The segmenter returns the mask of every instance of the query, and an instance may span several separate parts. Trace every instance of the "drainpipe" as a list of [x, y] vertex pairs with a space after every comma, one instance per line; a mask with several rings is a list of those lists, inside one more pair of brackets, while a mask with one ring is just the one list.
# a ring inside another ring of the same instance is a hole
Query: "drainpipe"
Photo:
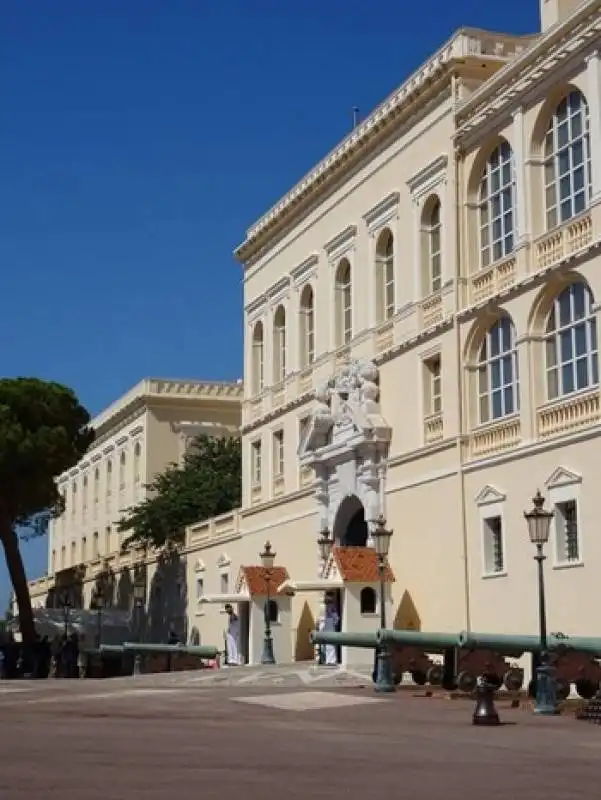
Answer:
[[[458, 312], [461, 307], [463, 282], [461, 266], [463, 262], [463, 230], [465, 222], [463, 212], [463, 157], [454, 145], [453, 171], [454, 187], [454, 201], [456, 212], [455, 239], [455, 252], [456, 262], [455, 267], [454, 300], [455, 311], [453, 320], [455, 335], [456, 356], [455, 360], [456, 372], [456, 396], [458, 400], [458, 424], [457, 449], [460, 496], [460, 514], [462, 533], [464, 591], [465, 605], [465, 630], [471, 631], [471, 611], [470, 578], [468, 552], [467, 518], [463, 442], [465, 430], [464, 393], [462, 389], [462, 352], [460, 327], [458, 319]], [[452, 101], [455, 106], [457, 92], [457, 76], [452, 75]]]

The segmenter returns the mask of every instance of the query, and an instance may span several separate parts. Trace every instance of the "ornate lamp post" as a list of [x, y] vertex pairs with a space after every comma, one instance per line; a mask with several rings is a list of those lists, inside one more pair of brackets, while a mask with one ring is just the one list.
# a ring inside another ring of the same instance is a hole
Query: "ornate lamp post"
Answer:
[[[322, 565], [321, 574], [322, 578], [333, 548], [334, 541], [328, 528], [324, 527], [321, 531], [317, 541]], [[325, 663], [325, 650], [324, 645], [318, 644], [315, 651], [315, 659], [318, 664], [322, 664]], [[325, 607], [325, 598], [323, 604], [322, 608]]]
[[142, 611], [144, 604], [146, 591], [144, 575], [140, 571], [135, 579], [133, 589], [135, 624], [135, 633], [137, 641], [141, 642], [142, 626]]
[[103, 589], [99, 584], [96, 589], [94, 600], [94, 606], [97, 616], [96, 648], [99, 649], [102, 641], [102, 613], [104, 600]]
[[533, 507], [531, 511], [523, 513], [527, 523], [530, 541], [536, 546], [536, 553], [534, 557], [538, 566], [538, 590], [539, 612], [540, 648], [539, 666], [536, 671], [536, 690], [535, 713], [541, 715], [556, 715], [558, 711], [557, 707], [555, 670], [550, 663], [547, 638], [546, 609], [544, 578], [544, 561], [546, 557], [543, 551], [544, 545], [549, 541], [550, 526], [554, 513], [544, 510], [544, 498], [538, 490], [533, 500]]
[[270, 610], [271, 604], [271, 587], [272, 571], [275, 561], [276, 553], [272, 551], [271, 543], [267, 541], [263, 550], [260, 554], [261, 563], [264, 570], [264, 574], [266, 585], [266, 598], [264, 608], [264, 618], [265, 628], [263, 650], [261, 661], [262, 664], [276, 664], [274, 653], [271, 626]]
[[[380, 629], [386, 629], [386, 605], [384, 577], [392, 534], [392, 530], [386, 528], [386, 520], [381, 514], [376, 521], [373, 537], [378, 563], [378, 570], [380, 587]], [[394, 682], [392, 672], [391, 654], [387, 644], [381, 644], [378, 648], [377, 653], [375, 691], [379, 693], [390, 693], [395, 691]]]

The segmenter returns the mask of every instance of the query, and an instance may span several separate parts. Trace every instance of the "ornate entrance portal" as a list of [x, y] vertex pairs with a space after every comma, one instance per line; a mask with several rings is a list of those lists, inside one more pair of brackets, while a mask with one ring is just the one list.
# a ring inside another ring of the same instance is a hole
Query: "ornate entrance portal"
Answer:
[[386, 459], [392, 431], [381, 415], [379, 401], [378, 368], [371, 361], [354, 361], [342, 368], [341, 372], [316, 390], [314, 404], [308, 428], [299, 448], [300, 465], [313, 467], [315, 475], [315, 497], [318, 509], [317, 520], [317, 533], [327, 528], [333, 532], [336, 543], [348, 546], [363, 546], [371, 544], [371, 532], [380, 513], [385, 514], [384, 504], [386, 472]]

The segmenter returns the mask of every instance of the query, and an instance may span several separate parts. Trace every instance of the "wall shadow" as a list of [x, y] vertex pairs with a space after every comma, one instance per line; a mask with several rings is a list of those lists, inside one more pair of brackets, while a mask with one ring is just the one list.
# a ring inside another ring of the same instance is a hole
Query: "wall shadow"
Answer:
[[158, 556], [156, 568], [150, 584], [148, 601], [146, 633], [148, 642], [167, 642], [171, 634], [175, 634], [181, 642], [186, 642], [188, 637], [187, 624], [187, 600], [186, 561], [176, 549], [167, 549]]
[[62, 609], [65, 605], [65, 601], [70, 608], [77, 609], [84, 609], [84, 584], [86, 573], [86, 567], [82, 565], [76, 565], [76, 566], [56, 572], [55, 585], [49, 591], [46, 597], [45, 606], [46, 609]]
[[405, 590], [400, 601], [394, 621], [393, 626], [394, 630], [406, 630], [421, 631], [421, 619], [413, 600], [409, 592]]

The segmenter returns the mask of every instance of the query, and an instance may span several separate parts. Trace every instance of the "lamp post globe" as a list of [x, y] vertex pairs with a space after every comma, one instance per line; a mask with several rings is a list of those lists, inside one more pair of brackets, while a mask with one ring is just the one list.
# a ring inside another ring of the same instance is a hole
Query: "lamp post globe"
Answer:
[[333, 540], [327, 527], [324, 527], [321, 531], [317, 541], [321, 560], [324, 568], [328, 561], [333, 547]]
[[274, 566], [276, 554], [273, 550], [270, 542], [266, 541], [264, 549], [260, 554], [260, 558], [266, 587], [266, 597], [264, 607], [264, 627], [265, 625], [263, 648], [261, 663], [267, 665], [276, 663], [274, 653], [272, 632], [271, 629], [271, 589], [272, 571]]
[[546, 604], [544, 576], [544, 547], [549, 539], [551, 522], [553, 518], [553, 513], [544, 509], [544, 498], [538, 490], [533, 499], [533, 508], [529, 511], [523, 513], [528, 527], [528, 533], [531, 543], [535, 545], [536, 551], [534, 558], [537, 563], [539, 626], [540, 638], [540, 652], [539, 661], [536, 671], [535, 713], [539, 715], [558, 715], [555, 669], [550, 662], [547, 637]]
[[[386, 520], [381, 514], [376, 521], [372, 535], [377, 561], [379, 580], [380, 626], [382, 630], [386, 628], [386, 607], [385, 574], [391, 539], [393, 532], [386, 527]], [[387, 644], [383, 643], [378, 646], [376, 653], [376, 668], [375, 691], [379, 693], [391, 693], [395, 691], [394, 681], [392, 671], [392, 662], [390, 650]]]

